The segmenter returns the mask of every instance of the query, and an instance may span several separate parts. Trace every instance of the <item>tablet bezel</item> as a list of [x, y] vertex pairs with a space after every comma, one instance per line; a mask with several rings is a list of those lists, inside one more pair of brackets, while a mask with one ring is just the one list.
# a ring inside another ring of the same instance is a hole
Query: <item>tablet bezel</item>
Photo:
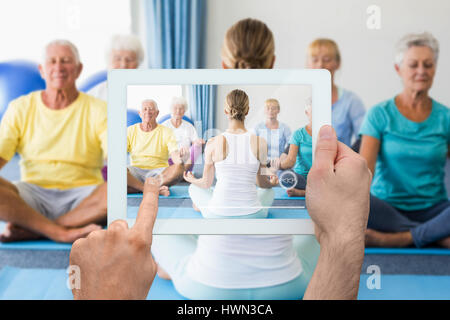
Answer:
[[[108, 197], [107, 201], [108, 209], [108, 225], [115, 220], [120, 219], [127, 221], [130, 228], [136, 220], [127, 218], [127, 180], [126, 175], [127, 155], [125, 151], [127, 146], [126, 132], [127, 128], [127, 87], [131, 85], [275, 85], [311, 85], [312, 101], [312, 126], [313, 150], [315, 150], [318, 131], [321, 126], [331, 123], [331, 74], [325, 69], [302, 69], [288, 70], [278, 69], [264, 70], [184, 69], [155, 69], [139, 70], [112, 70], [108, 72]], [[314, 234], [313, 222], [309, 219], [162, 219], [156, 219], [153, 234], [281, 234]]]

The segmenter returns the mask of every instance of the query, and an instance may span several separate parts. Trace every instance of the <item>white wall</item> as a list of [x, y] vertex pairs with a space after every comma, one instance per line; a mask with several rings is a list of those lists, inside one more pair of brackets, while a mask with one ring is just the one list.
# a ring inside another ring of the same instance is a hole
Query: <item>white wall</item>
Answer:
[[129, 85], [127, 88], [127, 109], [132, 109], [140, 111], [142, 106], [142, 101], [149, 99], [155, 100], [158, 106], [159, 113], [158, 120], [162, 117], [166, 115], [171, 113], [170, 106], [172, 99], [177, 96], [182, 96], [183, 90], [182, 86], [178, 85]]
[[304, 112], [306, 100], [311, 97], [311, 86], [291, 85], [276, 86], [264, 85], [243, 86], [221, 85], [217, 89], [217, 100], [216, 127], [222, 131], [226, 129], [228, 120], [224, 113], [224, 107], [226, 99], [226, 95], [234, 89], [240, 89], [246, 92], [249, 97], [250, 105], [250, 109], [245, 122], [247, 128], [252, 128], [257, 124], [265, 119], [264, 112], [265, 101], [270, 98], [278, 99], [280, 106], [280, 112], [278, 119], [289, 126], [293, 131], [306, 125], [308, 120]]
[[[308, 44], [317, 37], [328, 37], [334, 39], [339, 45], [342, 56], [342, 66], [336, 77], [337, 84], [358, 94], [368, 108], [381, 101], [391, 97], [401, 90], [401, 84], [394, 70], [393, 64], [395, 44], [405, 33], [429, 31], [440, 41], [441, 50], [437, 73], [431, 93], [432, 97], [448, 106], [450, 105], [450, 95], [448, 75], [450, 71], [450, 0], [316, 0], [312, 1], [292, 0], [228, 0], [224, 1], [208, 0], [208, 9], [206, 68], [221, 68], [220, 50], [226, 30], [238, 20], [249, 17], [260, 19], [266, 23], [274, 33], [276, 48], [276, 59], [275, 68], [304, 68], [305, 52]], [[381, 30], [371, 30], [367, 28], [368, 15], [366, 11], [369, 5], [378, 5], [381, 10]], [[217, 117], [217, 123], [224, 125]], [[220, 109], [217, 116], [221, 116]]]
[[81, 0], [15, 0], [13, 1], [0, 1], [0, 38], [1, 42], [0, 61], [23, 59], [41, 63], [43, 56], [43, 48], [49, 41], [57, 39], [67, 39], [73, 42], [78, 48], [84, 68], [77, 83], [81, 83], [95, 72], [106, 69], [105, 49], [112, 35], [118, 33], [130, 33], [131, 27], [130, 0], [116, 0], [113, 5], [111, 0], [97, 0], [93, 1]]

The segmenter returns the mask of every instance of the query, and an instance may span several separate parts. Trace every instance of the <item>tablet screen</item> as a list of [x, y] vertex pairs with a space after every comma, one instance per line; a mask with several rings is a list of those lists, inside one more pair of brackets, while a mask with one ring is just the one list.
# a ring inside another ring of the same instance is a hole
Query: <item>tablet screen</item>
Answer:
[[[113, 113], [114, 104], [109, 102], [108, 126], [115, 136], [120, 132], [120, 137], [109, 139], [115, 153], [122, 141], [121, 159], [126, 159], [118, 166], [122, 172], [120, 179], [115, 179], [116, 172], [111, 176], [108, 169], [108, 191], [116, 190], [116, 195], [125, 198], [126, 210], [119, 215], [133, 224], [142, 200], [142, 186], [148, 176], [161, 181], [158, 213], [155, 234], [310, 234], [314, 231], [305, 204], [305, 192], [308, 172], [313, 162], [314, 120], [319, 117], [325, 125], [328, 115], [323, 115], [322, 109], [330, 108], [331, 100], [325, 105], [317, 97], [319, 86], [311, 76], [310, 82], [300, 78], [293, 80], [291, 71], [237, 72], [240, 81], [233, 82], [220, 76], [224, 70], [217, 70], [215, 82], [209, 70], [203, 74], [195, 69], [189, 82], [166, 74], [168, 78], [157, 80], [121, 81], [119, 95], [110, 99], [121, 99], [124, 103]], [[119, 112], [123, 117], [126, 113], [126, 129], [111, 130], [111, 122], [117, 129], [122, 126], [110, 117]], [[136, 80], [143, 73], [129, 76]], [[184, 77], [190, 70], [180, 70]], [[247, 83], [243, 82], [242, 74], [248, 77]], [[113, 218], [108, 207], [109, 223]], [[109, 147], [108, 163], [112, 162]], [[260, 80], [264, 74], [266, 82]], [[321, 103], [323, 108], [314, 107]], [[201, 76], [195, 82], [195, 76]]]

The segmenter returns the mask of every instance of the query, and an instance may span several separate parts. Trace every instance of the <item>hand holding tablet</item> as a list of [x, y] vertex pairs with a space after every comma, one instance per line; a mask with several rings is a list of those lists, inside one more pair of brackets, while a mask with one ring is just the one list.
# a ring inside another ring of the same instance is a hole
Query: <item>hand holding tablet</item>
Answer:
[[[316, 151], [316, 161], [311, 169], [306, 200], [309, 207], [310, 215], [316, 226], [316, 234], [321, 245], [321, 253], [316, 269], [305, 293], [304, 299], [354, 299], [357, 295], [360, 270], [364, 256], [364, 237], [369, 209], [369, 192], [371, 176], [366, 163], [361, 157], [343, 144], [338, 142], [333, 129], [328, 126], [322, 129], [323, 136], [319, 139]], [[125, 221], [117, 220], [110, 225], [108, 229], [91, 233], [87, 239], [80, 239], [74, 243], [70, 257], [70, 264], [79, 266], [82, 275], [79, 289], [73, 289], [74, 299], [145, 299], [156, 273], [156, 265], [150, 253], [152, 238], [152, 231], [156, 217], [158, 205], [158, 181], [149, 177], [145, 182], [144, 195], [134, 227], [129, 230]]]
[[70, 265], [79, 267], [73, 270], [79, 270], [79, 288], [72, 289], [74, 298], [87, 300], [96, 299], [145, 299], [155, 276], [157, 268], [150, 251], [152, 240], [152, 232], [158, 209], [159, 180], [152, 178], [148, 178], [145, 183], [143, 200], [140, 206], [136, 222], [132, 228], [128, 228], [127, 222], [123, 220], [117, 220], [110, 224], [107, 230], [101, 230], [93, 232], [86, 238], [77, 240], [73, 245], [70, 255]]

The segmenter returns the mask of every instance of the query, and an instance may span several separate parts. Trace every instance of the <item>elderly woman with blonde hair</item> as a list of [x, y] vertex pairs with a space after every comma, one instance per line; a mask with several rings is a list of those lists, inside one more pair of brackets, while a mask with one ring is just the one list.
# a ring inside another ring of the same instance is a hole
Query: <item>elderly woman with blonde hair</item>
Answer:
[[[350, 146], [358, 140], [358, 133], [366, 112], [363, 102], [356, 94], [351, 91], [335, 85], [335, 75], [341, 66], [342, 60], [340, 51], [335, 41], [325, 38], [319, 38], [310, 43], [307, 50], [307, 60], [306, 64], [308, 68], [319, 69], [326, 69], [330, 72], [332, 80], [332, 124], [336, 131], [338, 140]], [[355, 147], [356, 151], [359, 148]]]
[[432, 244], [450, 248], [450, 205], [444, 183], [444, 167], [449, 153], [450, 137], [450, 110], [429, 96], [436, 70], [439, 52], [439, 42], [429, 33], [408, 34], [399, 41], [395, 61], [395, 69], [403, 84], [403, 89], [398, 95], [378, 104], [370, 109], [361, 128], [362, 141], [360, 153], [367, 161], [370, 169], [374, 175], [371, 191], [371, 203], [366, 242], [370, 246], [403, 247], [411, 246], [422, 247]]
[[281, 110], [280, 104], [277, 99], [270, 98], [265, 101], [264, 113], [266, 117], [265, 121], [257, 124], [253, 129], [256, 135], [263, 137], [267, 141], [268, 147], [268, 159], [270, 160], [281, 157], [280, 156], [288, 145], [291, 134], [291, 130], [288, 125], [278, 120], [278, 116]]

